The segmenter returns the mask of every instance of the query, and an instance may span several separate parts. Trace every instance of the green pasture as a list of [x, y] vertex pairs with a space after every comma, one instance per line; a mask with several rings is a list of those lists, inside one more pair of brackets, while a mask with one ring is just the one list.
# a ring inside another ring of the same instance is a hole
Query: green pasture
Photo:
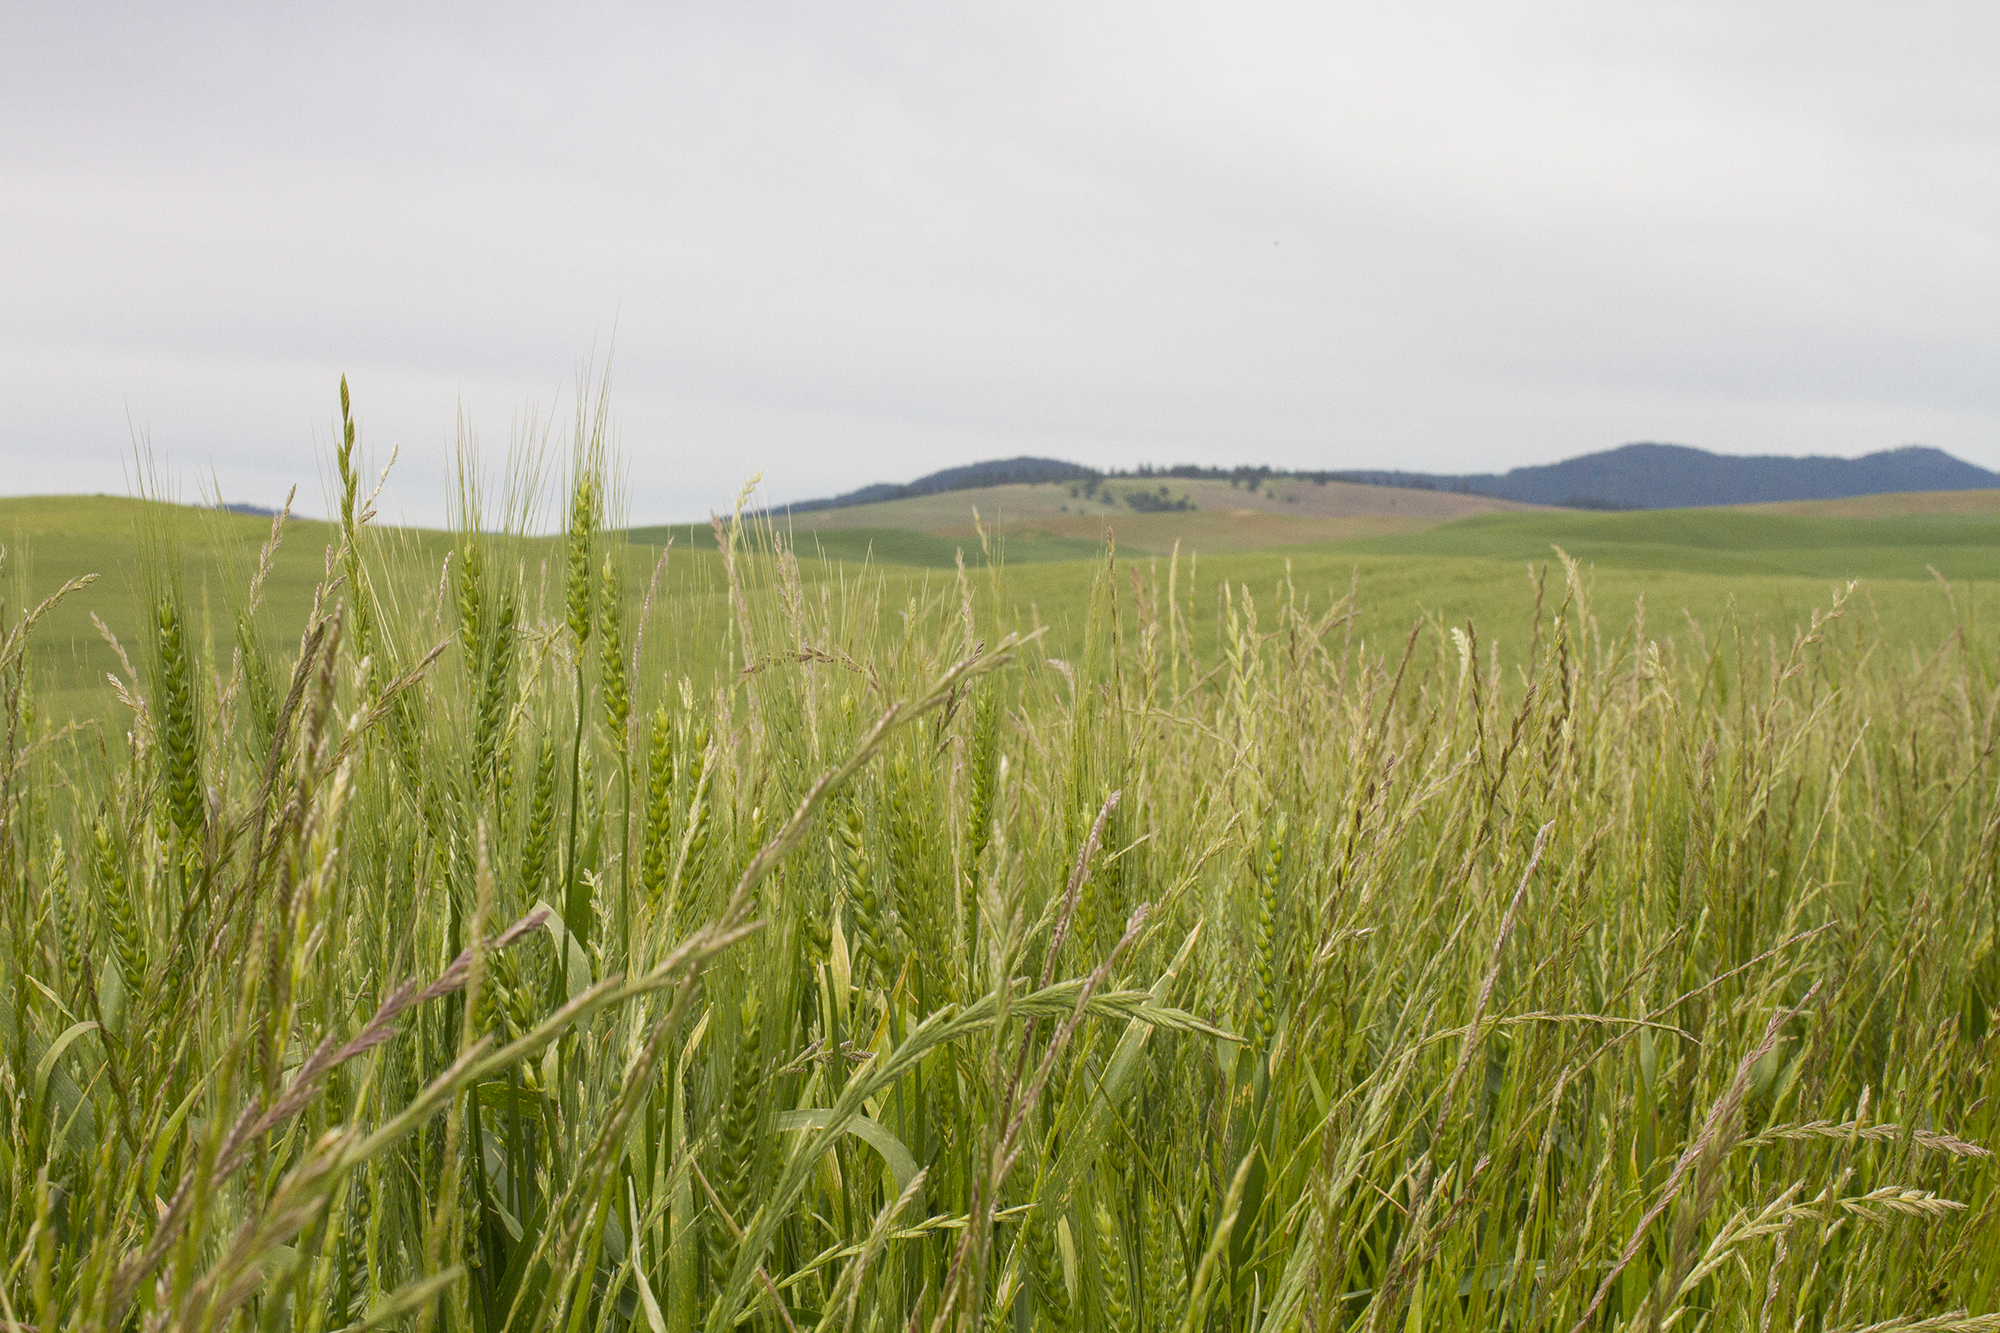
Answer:
[[[805, 560], [947, 569], [955, 567], [961, 555], [968, 566], [984, 567], [989, 553], [976, 541], [895, 527], [811, 528], [800, 522], [771, 526], [751, 522], [761, 541], [779, 537]], [[1043, 534], [1023, 534], [995, 540], [994, 558], [1009, 564], [1067, 562], [1093, 559], [1101, 549], [1096, 541]], [[634, 544], [659, 548], [671, 541], [678, 550], [716, 551], [716, 530], [710, 523], [637, 527], [623, 534]]]
[[[1600, 630], [1622, 635], [1638, 621], [1647, 636], [1786, 635], [1857, 580], [1845, 618], [1858, 629], [1921, 651], [1958, 629], [1985, 655], [2000, 571], [2000, 518], [1929, 513], [1877, 519], [1802, 517], [1730, 509], [1610, 514], [1547, 512], [1475, 516], [1416, 534], [1292, 548], [1118, 558], [1120, 594], [1162, 601], [1171, 587], [1198, 655], [1211, 655], [1224, 604], [1269, 597], [1286, 581], [1312, 605], [1352, 598], [1343, 633], [1395, 645], [1421, 622], [1468, 629], [1510, 663], [1530, 648], [1537, 602], [1563, 586], [1560, 551], [1579, 563]], [[152, 591], [140, 573], [151, 551], [177, 572], [210, 641], [230, 642], [234, 614], [272, 528], [266, 519], [108, 496], [0, 499], [0, 592], [21, 604], [39, 600], [72, 576], [98, 574], [96, 584], [63, 602], [40, 629], [30, 653], [52, 715], [100, 715], [113, 698], [107, 677], [121, 666], [93, 616], [134, 654]], [[1042, 627], [1056, 653], [1073, 647], [1087, 611], [1088, 589], [1108, 553], [1091, 541], [1041, 536], [996, 539], [989, 555], [976, 543], [892, 528], [775, 532], [753, 521], [740, 534], [740, 576], [753, 588], [780, 576], [768, 552], [780, 544], [794, 551], [800, 585], [832, 590], [867, 582], [892, 601], [955, 599], [959, 556], [984, 608], [1021, 631]], [[707, 683], [717, 670], [728, 601], [714, 527], [705, 524], [640, 527], [623, 533], [628, 590], [636, 612], [666, 544], [672, 542], [654, 600], [648, 669]], [[293, 648], [339, 528], [326, 522], [291, 520], [275, 552], [256, 623], [273, 651]], [[453, 541], [445, 532], [393, 528], [373, 535], [394, 597], [434, 587]], [[547, 572], [555, 538], [512, 542], [529, 596], [545, 609], [561, 596]]]
[[1598, 567], [1728, 576], [1790, 576], [1826, 579], [1926, 580], [1935, 571], [1951, 581], [2000, 579], [2000, 517], [1964, 514], [1927, 514], [1877, 518], [1816, 517], [1725, 509], [1615, 513], [1539, 512], [1481, 515], [1415, 534], [1368, 539], [1344, 545], [1353, 551], [1390, 556], [1423, 556], [1522, 561], [1545, 559], [1556, 545], [1578, 560]]

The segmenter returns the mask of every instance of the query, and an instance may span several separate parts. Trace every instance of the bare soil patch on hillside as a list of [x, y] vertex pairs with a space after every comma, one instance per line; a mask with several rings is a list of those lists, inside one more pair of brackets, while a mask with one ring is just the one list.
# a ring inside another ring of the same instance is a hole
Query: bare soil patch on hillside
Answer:
[[[799, 514], [789, 520], [796, 530], [894, 527], [949, 536], [976, 537], [976, 523], [997, 532], [1096, 538], [1108, 532], [1131, 549], [1170, 550], [1175, 543], [1214, 549], [1300, 544], [1415, 531], [1470, 515], [1538, 508], [1482, 496], [1336, 482], [1271, 482], [1253, 491], [1223, 482], [1167, 479], [1120, 479], [1102, 484], [1091, 494], [1071, 484], [1007, 485]], [[1133, 493], [1148, 493], [1156, 503], [1177, 504], [1185, 498], [1189, 508], [1145, 513], [1127, 499]]]

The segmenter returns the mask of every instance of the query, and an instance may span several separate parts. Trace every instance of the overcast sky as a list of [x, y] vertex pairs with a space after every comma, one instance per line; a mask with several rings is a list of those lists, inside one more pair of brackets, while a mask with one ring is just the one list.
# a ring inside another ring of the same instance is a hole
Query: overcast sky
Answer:
[[699, 517], [761, 470], [769, 497], [795, 499], [1023, 452], [1113, 467], [1151, 461], [1495, 471], [1650, 438], [1738, 453], [1858, 453], [1920, 441], [2000, 469], [2000, 5], [1834, 3], [791, 5], [44, 5], [8, 0], [0, 14], [0, 492], [126, 492], [135, 433], [165, 457], [187, 494], [212, 475], [225, 499], [274, 504], [293, 481], [313, 513], [343, 371], [374, 454], [402, 448], [384, 516], [439, 522], [460, 412], [496, 459], [531, 408], [568, 434], [580, 364], [607, 363], [634, 520]]

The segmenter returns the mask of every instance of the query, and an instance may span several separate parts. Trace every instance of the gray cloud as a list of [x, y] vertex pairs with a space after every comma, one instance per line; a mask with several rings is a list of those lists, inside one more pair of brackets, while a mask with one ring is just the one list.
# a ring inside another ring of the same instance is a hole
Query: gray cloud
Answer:
[[134, 426], [186, 476], [213, 472], [227, 497], [272, 502], [295, 480], [313, 504], [337, 375], [350, 373], [372, 448], [403, 447], [391, 510], [437, 522], [460, 408], [496, 454], [529, 404], [565, 422], [579, 361], [613, 347], [612, 394], [637, 518], [698, 516], [759, 470], [780, 499], [1026, 450], [1092, 462], [1249, 461], [1316, 467], [1499, 468], [1651, 437], [1735, 452], [1856, 452], [1920, 440], [2000, 468], [2000, 96], [1989, 74], [2000, 18], [1990, 5], [1483, 5], [701, 6], [491, 7], [13, 6], [0, 60], [0, 463], [7, 492], [121, 490]]

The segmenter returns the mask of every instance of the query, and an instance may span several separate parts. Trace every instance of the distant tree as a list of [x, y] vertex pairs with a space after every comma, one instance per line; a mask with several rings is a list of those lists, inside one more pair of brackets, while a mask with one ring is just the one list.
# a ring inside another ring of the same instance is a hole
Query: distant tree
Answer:
[[1124, 495], [1125, 503], [1137, 513], [1184, 512], [1193, 507], [1185, 494], [1177, 500], [1168, 499], [1163, 486], [1160, 492], [1141, 490], [1133, 490]]

